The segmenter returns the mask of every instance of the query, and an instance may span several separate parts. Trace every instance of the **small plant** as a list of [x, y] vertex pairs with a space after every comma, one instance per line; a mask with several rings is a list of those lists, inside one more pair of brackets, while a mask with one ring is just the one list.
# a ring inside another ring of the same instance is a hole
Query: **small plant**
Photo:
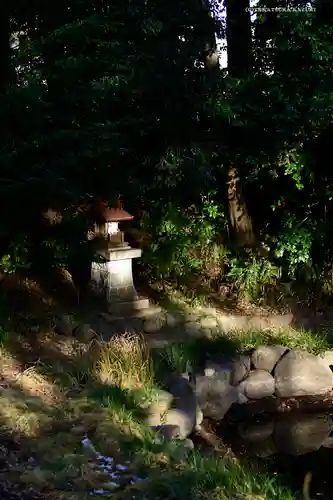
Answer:
[[227, 276], [235, 284], [239, 291], [240, 296], [245, 300], [251, 302], [255, 302], [262, 298], [267, 290], [275, 285], [276, 285], [281, 273], [280, 268], [272, 264], [269, 260], [253, 256], [251, 260], [246, 261], [242, 261], [235, 259], [232, 263], [232, 267]]
[[170, 371], [187, 372], [192, 370], [192, 366], [190, 366], [193, 361], [191, 358], [191, 353], [190, 348], [187, 344], [181, 343], [172, 343], [165, 349], [160, 353], [161, 358], [160, 362], [166, 367], [166, 370]]
[[220, 282], [224, 275], [226, 265], [228, 261], [229, 253], [228, 249], [222, 245], [221, 245], [214, 242], [210, 244], [205, 246], [200, 249], [199, 256], [201, 262], [203, 278], [208, 282], [209, 286], [211, 286]]
[[100, 346], [100, 355], [96, 365], [96, 372], [100, 380], [104, 383], [110, 383], [125, 389], [135, 389], [142, 388], [150, 391], [154, 383], [154, 373], [152, 360], [147, 346], [143, 339], [140, 335], [128, 334], [113, 337], [108, 344], [104, 344]]

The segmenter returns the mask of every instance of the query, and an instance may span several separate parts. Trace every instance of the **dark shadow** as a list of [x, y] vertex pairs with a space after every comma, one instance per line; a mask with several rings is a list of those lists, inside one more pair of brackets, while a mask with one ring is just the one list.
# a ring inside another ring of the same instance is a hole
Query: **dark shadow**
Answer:
[[293, 316], [292, 326], [308, 331], [312, 331], [318, 333], [323, 333], [331, 339], [332, 332], [333, 316], [333, 307], [328, 307], [319, 311], [314, 310], [309, 307], [303, 306], [299, 306], [295, 305], [292, 312]]
[[266, 470], [272, 476], [278, 475], [281, 479], [282, 483], [297, 491], [302, 491], [305, 477], [310, 471], [312, 478], [310, 485], [310, 498], [333, 499], [333, 479], [329, 468], [333, 458], [333, 447], [321, 446], [325, 439], [331, 439], [330, 434], [332, 427], [332, 418], [329, 413], [307, 414], [301, 413], [262, 415], [241, 420], [235, 420], [230, 412], [222, 422], [205, 421], [207, 428], [222, 440], [236, 455], [240, 461], [246, 463], [250, 461], [252, 465], [260, 470]]
[[[190, 340], [186, 342], [177, 342], [167, 347], [157, 347], [151, 350], [151, 354], [156, 368], [156, 374], [157, 378], [161, 383], [165, 383], [165, 376], [175, 371], [185, 372], [189, 369], [197, 373], [202, 373], [205, 367], [205, 362], [209, 360], [220, 360], [223, 356], [236, 354], [240, 346], [240, 342], [234, 341], [226, 337], [220, 337], [215, 339], [211, 339], [202, 336], [202, 337]], [[190, 367], [187, 366], [187, 360], [190, 360]]]
[[36, 491], [30, 486], [24, 483], [20, 478], [20, 474], [18, 473], [14, 475], [12, 471], [15, 467], [18, 471], [20, 467], [24, 470], [31, 456], [26, 445], [22, 446], [21, 438], [20, 439], [9, 432], [2, 424], [0, 419], [0, 497], [4, 499], [13, 500], [41, 500], [44, 498], [42, 494]]

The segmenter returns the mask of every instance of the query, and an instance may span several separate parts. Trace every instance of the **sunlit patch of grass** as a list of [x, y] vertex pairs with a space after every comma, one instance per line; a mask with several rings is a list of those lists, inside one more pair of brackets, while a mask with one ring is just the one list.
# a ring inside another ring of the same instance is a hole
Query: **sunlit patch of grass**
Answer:
[[210, 358], [210, 356], [227, 355], [233, 355], [237, 353], [245, 353], [261, 345], [273, 345], [279, 344], [294, 349], [302, 349], [315, 354], [331, 349], [332, 345], [327, 335], [289, 328], [282, 330], [263, 330], [249, 329], [241, 331], [231, 331], [227, 333], [216, 335], [210, 339], [202, 337], [186, 342], [173, 343], [160, 350], [156, 350], [156, 360], [157, 371], [176, 370], [182, 372], [193, 370], [199, 370], [203, 368], [205, 359]]
[[289, 329], [263, 330], [259, 330], [251, 329], [239, 332], [231, 332], [229, 335], [230, 338], [237, 338], [242, 350], [245, 351], [258, 346], [259, 345], [268, 345], [279, 344], [291, 348], [303, 349], [316, 354], [330, 348], [330, 344], [327, 335], [323, 333], [318, 334], [304, 330], [288, 328]]
[[130, 389], [143, 388], [149, 391], [154, 385], [154, 369], [152, 359], [147, 345], [142, 336], [135, 334], [126, 334], [113, 337], [108, 344], [100, 344], [100, 356], [95, 366], [96, 372], [101, 382], [119, 386], [124, 389]]
[[31, 366], [22, 373], [17, 379], [17, 385], [21, 388], [24, 393], [32, 396], [36, 396], [40, 397], [43, 401], [50, 405], [58, 405], [61, 401], [64, 396], [64, 393], [59, 386], [49, 381], [45, 376], [38, 372], [37, 367]]
[[267, 474], [256, 471], [247, 464], [242, 465], [229, 459], [214, 457], [203, 457], [197, 451], [189, 455], [187, 459], [176, 464], [168, 463], [162, 473], [152, 475], [146, 483], [142, 483], [139, 487], [145, 499], [150, 500], [174, 499], [181, 500], [193, 499], [198, 500], [255, 500], [264, 499], [291, 500], [295, 498], [290, 491], [279, 484], [279, 480], [275, 477], [271, 477]]
[[29, 397], [20, 390], [10, 389], [3, 389], [0, 393], [0, 399], [1, 403], [0, 410], [0, 422], [3, 428], [16, 434], [26, 437], [32, 437], [38, 435], [42, 429], [49, 428], [51, 422], [51, 418], [49, 413], [45, 411], [45, 405], [41, 398], [31, 396]]

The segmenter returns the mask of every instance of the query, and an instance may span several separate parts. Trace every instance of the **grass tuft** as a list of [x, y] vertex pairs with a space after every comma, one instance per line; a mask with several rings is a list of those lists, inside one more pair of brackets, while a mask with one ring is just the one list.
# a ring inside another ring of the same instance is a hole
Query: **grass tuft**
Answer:
[[116, 336], [110, 340], [107, 344], [100, 344], [100, 355], [95, 367], [96, 373], [101, 382], [121, 387], [123, 389], [134, 389], [143, 387], [148, 390], [152, 388], [154, 384], [154, 371], [152, 359], [148, 348], [142, 336], [135, 334], [126, 333], [128, 334]]

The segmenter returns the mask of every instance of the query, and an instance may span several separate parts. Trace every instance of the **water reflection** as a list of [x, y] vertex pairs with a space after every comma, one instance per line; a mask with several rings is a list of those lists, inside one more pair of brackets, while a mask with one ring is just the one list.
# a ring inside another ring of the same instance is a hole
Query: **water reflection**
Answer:
[[256, 455], [256, 444], [262, 443], [268, 441], [274, 444], [271, 454], [278, 453], [282, 453], [290, 455], [303, 455], [319, 449], [322, 445], [326, 445], [326, 441], [333, 429], [333, 421], [330, 415], [289, 415], [282, 417], [261, 422], [260, 421], [244, 423], [240, 423], [237, 427], [237, 433], [240, 438], [252, 445], [253, 450]]
[[264, 416], [244, 422], [233, 423], [225, 421], [215, 425], [214, 430], [233, 451], [239, 455], [245, 455], [249, 457], [265, 469], [273, 473], [283, 474], [296, 489], [301, 489], [305, 474], [311, 470], [313, 477], [311, 485], [311, 498], [333, 499], [333, 476], [332, 472], [333, 454], [333, 419], [331, 415], [323, 414], [295, 414], [280, 414], [275, 417]]

